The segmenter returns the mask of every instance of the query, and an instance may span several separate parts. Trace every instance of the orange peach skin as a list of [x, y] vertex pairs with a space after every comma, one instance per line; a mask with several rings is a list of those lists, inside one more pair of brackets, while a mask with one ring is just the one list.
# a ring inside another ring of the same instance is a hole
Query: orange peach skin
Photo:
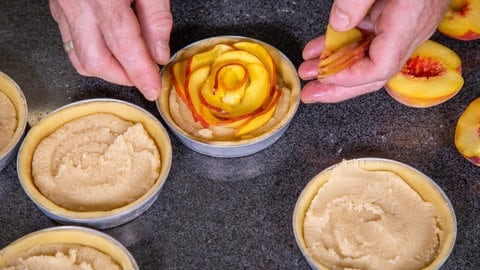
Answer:
[[477, 166], [480, 166], [480, 97], [469, 104], [458, 120], [455, 132], [455, 145], [460, 154], [465, 158]]
[[394, 99], [403, 104], [411, 107], [424, 108], [434, 106], [442, 103], [450, 99], [458, 93], [462, 87], [464, 82], [461, 72], [461, 60], [456, 53], [442, 44], [429, 40], [427, 40], [416, 49], [407, 61], [402, 70], [390, 79], [385, 86], [387, 93]]

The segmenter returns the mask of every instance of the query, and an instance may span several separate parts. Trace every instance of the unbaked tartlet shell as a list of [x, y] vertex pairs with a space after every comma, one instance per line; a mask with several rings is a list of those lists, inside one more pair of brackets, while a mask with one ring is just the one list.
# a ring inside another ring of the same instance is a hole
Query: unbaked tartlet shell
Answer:
[[[437, 257], [424, 269], [427, 270], [439, 269], [448, 258], [453, 248], [456, 238], [457, 227], [455, 214], [451, 203], [447, 196], [436, 183], [423, 173], [405, 164], [393, 160], [377, 158], [362, 158], [357, 159], [362, 169], [373, 171], [388, 171], [393, 172], [401, 177], [411, 188], [417, 192], [424, 201], [432, 203], [438, 210], [442, 221], [439, 225], [442, 229], [444, 233], [443, 245]], [[320, 188], [330, 179], [331, 171], [334, 165], [318, 173], [305, 187], [299, 197], [296, 204], [293, 217], [293, 226], [295, 238], [297, 243], [308, 262], [313, 269], [329, 269], [317, 261], [313, 260], [311, 255], [309, 255], [303, 235], [303, 225], [305, 216], [312, 201]]]
[[[171, 166], [172, 152], [170, 139], [165, 129], [155, 117], [141, 108], [127, 102], [113, 99], [91, 99], [70, 104], [51, 113], [32, 128], [28, 133], [19, 151], [17, 163], [18, 175], [23, 188], [27, 194], [46, 215], [60, 223], [86, 225], [97, 228], [110, 228], [128, 222], [142, 213], [151, 206], [156, 199], [168, 175]], [[35, 185], [32, 175], [32, 158], [36, 147], [43, 139], [69, 121], [94, 113], [111, 113], [125, 120], [142, 124], [157, 146], [160, 155], [161, 165], [159, 176], [153, 186], [141, 197], [129, 204], [109, 211], [99, 211], [77, 212], [66, 209], [55, 204], [41, 193]]]
[[48, 244], [75, 244], [92, 248], [110, 256], [123, 270], [137, 270], [139, 268], [134, 258], [128, 250], [118, 241], [102, 232], [87, 228], [75, 226], [58, 226], [31, 233], [13, 242], [0, 251], [0, 268], [2, 268], [5, 264], [8, 261], [16, 255], [29, 249], [38, 246]]
[[4, 93], [9, 99], [12, 103], [16, 111], [17, 117], [17, 123], [15, 131], [9, 143], [4, 147], [0, 151], [0, 171], [12, 160], [17, 153], [18, 148], [24, 135], [27, 124], [28, 111], [25, 97], [21, 89], [15, 81], [4, 73], [0, 71], [0, 91]]

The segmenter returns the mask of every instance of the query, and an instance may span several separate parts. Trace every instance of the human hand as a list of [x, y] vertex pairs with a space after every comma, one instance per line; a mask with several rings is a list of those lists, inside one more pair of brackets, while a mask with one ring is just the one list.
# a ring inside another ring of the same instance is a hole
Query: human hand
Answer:
[[345, 70], [317, 81], [319, 57], [324, 47], [325, 37], [321, 36], [308, 42], [303, 51], [304, 62], [298, 68], [299, 76], [304, 80], [314, 80], [307, 83], [302, 89], [301, 98], [303, 102], [308, 103], [322, 102], [327, 103], [338, 102], [381, 89], [391, 77], [399, 71], [414, 50], [434, 33], [448, 6], [450, 0], [427, 0], [423, 1], [413, 0], [398, 1], [386, 0], [359, 0], [355, 1], [345, 0], [335, 0], [332, 7], [329, 24], [337, 31], [346, 31], [356, 26], [375, 35], [369, 48], [368, 56]]
[[170, 58], [169, 39], [173, 22], [170, 10], [169, 0], [50, 0], [50, 9], [53, 17], [59, 25], [62, 39], [68, 52], [68, 57], [79, 74], [86, 76], [92, 76], [99, 77], [113, 83], [129, 86], [136, 86], [147, 99], [154, 100], [158, 97], [161, 87], [158, 64], [166, 64]]

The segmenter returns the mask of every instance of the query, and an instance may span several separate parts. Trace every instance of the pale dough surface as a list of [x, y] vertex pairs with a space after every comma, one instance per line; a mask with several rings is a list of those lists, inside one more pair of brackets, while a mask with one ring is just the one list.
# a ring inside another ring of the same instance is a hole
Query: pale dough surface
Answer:
[[22, 270], [26, 269], [33, 270], [43, 270], [47, 269], [52, 270], [120, 270], [121, 268], [109, 255], [92, 248], [80, 245], [72, 244], [46, 244], [31, 248], [19, 254], [18, 254], [7, 262], [5, 267], [1, 268], [3, 270]]
[[9, 143], [15, 132], [17, 125], [17, 113], [12, 103], [8, 97], [4, 93], [0, 91], [0, 151]]
[[60, 206], [70, 210], [78, 211], [111, 210], [125, 205], [137, 199], [147, 192], [153, 185], [158, 177], [161, 163], [158, 149], [154, 142], [141, 124], [125, 121], [114, 115], [99, 113], [76, 119], [66, 124], [42, 140], [37, 147], [34, 153], [32, 165], [32, 173], [35, 184], [42, 194]]
[[370, 171], [364, 170], [352, 162], [348, 163], [343, 162], [333, 169], [331, 178], [319, 190], [315, 196], [306, 214], [304, 222], [304, 237], [309, 254], [318, 261], [332, 269], [420, 269], [429, 264], [438, 254], [443, 233], [437, 224], [439, 214], [435, 206], [430, 203], [426, 202], [407, 184], [397, 174], [387, 171]]
[[[189, 108], [177, 94], [173, 87], [170, 92], [169, 101], [170, 112], [173, 119], [177, 125], [187, 133], [193, 136], [206, 140], [234, 141], [239, 140], [235, 136], [236, 129], [222, 126], [214, 126], [212, 125], [204, 129], [200, 123], [195, 121]], [[283, 120], [289, 110], [290, 102], [290, 90], [284, 86], [276, 109], [273, 116], [265, 125], [245, 136], [244, 138], [251, 137], [255, 137], [263, 134], [271, 130], [273, 126], [274, 126]]]

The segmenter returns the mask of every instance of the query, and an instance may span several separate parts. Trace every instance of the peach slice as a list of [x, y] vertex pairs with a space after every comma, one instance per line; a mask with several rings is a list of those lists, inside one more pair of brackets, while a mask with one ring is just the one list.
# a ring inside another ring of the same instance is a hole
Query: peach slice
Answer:
[[184, 61], [175, 62], [175, 63], [171, 69], [169, 70], [172, 81], [175, 89], [177, 93], [185, 103], [188, 103], [186, 99], [185, 88], [186, 74], [185, 72], [188, 60], [182, 60]]
[[457, 122], [455, 133], [455, 137], [454, 141], [457, 149], [462, 156], [477, 166], [480, 166], [480, 97], [469, 104], [460, 117]]
[[476, 0], [452, 0], [443, 18], [438, 26], [438, 30], [445, 35], [457, 39], [466, 41], [480, 38], [480, 1]]
[[390, 96], [399, 102], [408, 106], [422, 108], [434, 106], [444, 102], [456, 95], [462, 87], [464, 82], [461, 72], [461, 59], [456, 53], [447, 47], [441, 44], [431, 40], [427, 40], [418, 47], [412, 54], [400, 72], [393, 76], [386, 84], [385, 89]]
[[191, 73], [187, 80], [187, 86], [186, 97], [190, 104], [186, 103], [188, 104], [191, 110], [193, 117], [196, 121], [200, 121], [203, 127], [208, 127], [208, 119], [210, 115], [203, 114], [202, 105], [199, 93], [199, 89], [208, 76], [210, 71], [210, 66], [202, 66]]
[[210, 50], [197, 54], [196, 54], [191, 57], [191, 61], [189, 65], [189, 69], [193, 71], [194, 70], [203, 66], [207, 65], [211, 65], [219, 56], [228, 51], [232, 51], [234, 49], [232, 46], [225, 44], [218, 44]]
[[327, 58], [335, 52], [353, 43], [361, 40], [363, 35], [359, 29], [355, 28], [345, 32], [340, 32], [333, 29], [328, 23], [325, 35], [325, 44], [324, 49], [320, 57], [321, 60]]
[[325, 47], [320, 57], [319, 65], [318, 78], [320, 79], [338, 72], [353, 65], [355, 63], [365, 57], [365, 53], [368, 49], [373, 38], [373, 35], [364, 35], [357, 27], [345, 32], [340, 32], [336, 31], [328, 24], [325, 36]]
[[265, 66], [266, 66], [271, 78], [270, 81], [272, 87], [276, 86], [275, 85], [276, 77], [276, 67], [272, 57], [271, 56], [267, 50], [260, 45], [255, 43], [249, 42], [238, 42], [233, 45], [233, 46], [241, 50], [246, 51], [258, 57]]
[[279, 89], [275, 91], [271, 101], [268, 106], [264, 109], [255, 114], [248, 120], [244, 124], [240, 126], [236, 133], [237, 136], [241, 136], [249, 133], [261, 127], [267, 123], [272, 117], [278, 104], [278, 100], [279, 100], [282, 92], [283, 91]]

